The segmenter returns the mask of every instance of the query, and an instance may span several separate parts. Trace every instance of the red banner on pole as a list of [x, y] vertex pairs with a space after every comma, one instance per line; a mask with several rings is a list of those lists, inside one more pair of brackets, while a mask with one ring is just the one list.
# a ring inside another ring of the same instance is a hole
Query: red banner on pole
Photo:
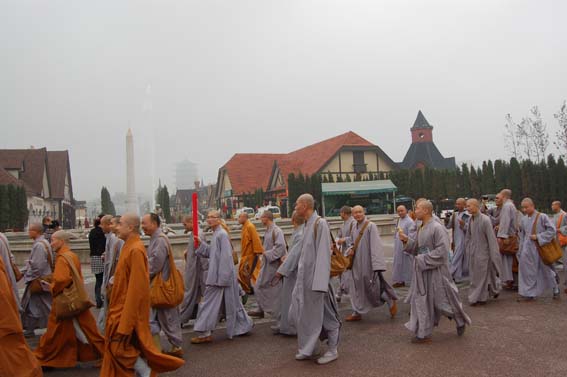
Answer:
[[193, 193], [192, 196], [192, 211], [193, 229], [194, 243], [194, 247], [197, 248], [198, 246], [199, 228], [198, 207], [198, 197], [197, 193]]

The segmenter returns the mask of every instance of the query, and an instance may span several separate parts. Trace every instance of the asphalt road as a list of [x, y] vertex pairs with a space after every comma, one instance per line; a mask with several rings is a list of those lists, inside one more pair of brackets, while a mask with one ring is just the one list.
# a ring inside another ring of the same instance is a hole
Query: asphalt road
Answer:
[[[214, 332], [214, 343], [202, 345], [191, 345], [190, 338], [194, 335], [190, 328], [184, 330], [185, 366], [177, 371], [162, 375], [170, 376], [361, 376], [564, 376], [567, 372], [567, 360], [565, 356], [567, 325], [565, 318], [567, 311], [567, 296], [563, 295], [560, 300], [552, 300], [551, 294], [532, 303], [517, 303], [515, 292], [503, 292], [497, 300], [481, 307], [469, 307], [466, 303], [467, 286], [461, 286], [461, 294], [473, 323], [463, 337], [457, 337], [454, 323], [444, 318], [434, 332], [432, 344], [418, 345], [410, 343], [412, 334], [403, 327], [408, 318], [409, 306], [400, 303], [398, 316], [391, 320], [386, 307], [378, 308], [364, 317], [363, 321], [356, 323], [343, 323], [338, 360], [326, 366], [319, 366], [311, 361], [294, 361], [297, 343], [295, 338], [272, 335], [270, 328], [271, 320], [267, 319], [258, 322], [250, 335], [228, 340], [222, 328]], [[48, 372], [47, 376], [98, 376], [98, 371], [87, 364], [77, 369]], [[386, 256], [391, 267], [392, 239], [386, 238]], [[343, 300], [340, 311], [344, 319], [350, 312], [348, 300]], [[407, 289], [397, 291], [401, 297], [405, 296]]]

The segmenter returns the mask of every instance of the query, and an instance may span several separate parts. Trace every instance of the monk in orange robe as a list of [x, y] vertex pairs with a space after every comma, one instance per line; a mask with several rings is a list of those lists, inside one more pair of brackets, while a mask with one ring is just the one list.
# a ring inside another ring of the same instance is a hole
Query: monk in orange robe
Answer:
[[247, 213], [242, 212], [238, 219], [239, 223], [242, 225], [241, 246], [241, 253], [240, 262], [238, 268], [238, 280], [243, 290], [248, 294], [252, 294], [253, 290], [252, 285], [256, 283], [261, 267], [261, 263], [260, 256], [264, 250], [255, 226], [249, 221]]
[[39, 377], [43, 376], [42, 370], [37, 360], [27, 345], [23, 334], [23, 330], [17, 304], [13, 294], [13, 290], [2, 258], [0, 258], [0, 307], [2, 311], [0, 318], [0, 376], [21, 377]]
[[116, 228], [119, 237], [125, 241], [116, 268], [113, 281], [109, 283], [111, 290], [107, 317], [105, 337], [106, 346], [100, 375], [105, 377], [124, 376], [133, 376], [136, 372], [143, 376], [149, 367], [154, 374], [175, 370], [184, 365], [184, 360], [160, 353], [153, 342], [149, 324], [150, 306], [150, 286], [148, 262], [146, 251], [139, 234], [140, 220], [136, 215], [126, 214], [121, 217]]
[[[75, 367], [79, 361], [83, 362], [97, 360], [101, 358], [104, 351], [104, 339], [99, 332], [94, 318], [90, 310], [86, 310], [75, 317], [63, 320], [57, 320], [55, 311], [56, 307], [55, 300], [48, 319], [47, 332], [41, 337], [38, 348], [33, 352], [43, 367], [66, 368]], [[72, 281], [72, 270], [66, 259], [61, 255], [66, 255], [72, 259], [82, 281], [81, 265], [78, 256], [70, 250], [69, 244], [72, 234], [62, 230], [54, 233], [51, 237], [51, 245], [56, 254], [56, 258], [52, 284], [43, 282], [44, 289], [51, 291], [53, 297], [62, 292], [64, 288], [70, 285]]]

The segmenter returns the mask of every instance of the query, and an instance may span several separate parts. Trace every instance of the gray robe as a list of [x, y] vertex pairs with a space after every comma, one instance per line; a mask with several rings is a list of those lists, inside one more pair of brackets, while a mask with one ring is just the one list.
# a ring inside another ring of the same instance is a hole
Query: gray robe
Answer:
[[[536, 242], [530, 239], [534, 222], [538, 212], [534, 212], [531, 216], [523, 216], [520, 225], [520, 249], [518, 253], [519, 268], [518, 279], [518, 294], [524, 297], [536, 297], [542, 295], [546, 289], [552, 289], [556, 285], [554, 272], [551, 266], [544, 264], [537, 249]], [[540, 213], [536, 229], [537, 238], [540, 245], [544, 245], [549, 243], [556, 237], [556, 230], [546, 214]]]
[[106, 238], [104, 257], [104, 265], [102, 289], [103, 299], [103, 306], [99, 312], [97, 320], [97, 325], [101, 333], [104, 334], [105, 330], [106, 318], [109, 302], [109, 298], [106, 293], [108, 285], [112, 283], [113, 277], [120, 253], [122, 247], [125, 242], [112, 232], [109, 233], [105, 234]]
[[314, 212], [305, 225], [298, 266], [297, 280], [292, 295], [292, 303], [289, 314], [290, 321], [297, 329], [299, 354], [311, 356], [317, 348], [320, 337], [324, 337], [330, 333], [339, 331], [341, 324], [333, 290], [330, 284], [330, 260], [331, 256], [330, 243], [331, 242], [328, 224], [323, 218], [318, 221], [317, 239], [315, 239], [314, 228], [318, 215]]
[[[553, 223], [556, 228], [557, 232], [563, 234], [561, 235], [567, 236], [567, 213], [562, 210], [560, 212], [555, 214], [553, 218]], [[567, 246], [562, 246], [563, 256], [562, 261], [563, 265], [564, 285], [567, 286]], [[563, 216], [561, 223], [558, 222], [562, 214]]]
[[[367, 287], [370, 281], [374, 280], [375, 272], [381, 272], [386, 271], [386, 264], [382, 242], [380, 238], [378, 229], [376, 224], [371, 222], [365, 218], [361, 223], [357, 223], [354, 234], [357, 238], [365, 222], [369, 222], [361, 238], [354, 256], [352, 270], [352, 279], [349, 286], [350, 298], [353, 311], [360, 314], [365, 314], [375, 306], [371, 303], [376, 301], [369, 298], [370, 292]], [[387, 302], [390, 306], [393, 300], [397, 300], [397, 296], [392, 288], [384, 279], [380, 279], [381, 289], [380, 306]]]
[[273, 223], [265, 232], [263, 244], [264, 249], [261, 268], [254, 290], [260, 310], [270, 313], [276, 319], [279, 315], [279, 301], [282, 285], [281, 281], [272, 286], [272, 281], [281, 263], [281, 259], [286, 253], [286, 246], [283, 231]]
[[[508, 199], [502, 206], [498, 218], [498, 228], [497, 237], [505, 239], [517, 233], [517, 215], [518, 213], [512, 201]], [[502, 282], [513, 281], [514, 279], [512, 270], [513, 266], [514, 256], [510, 255], [501, 254], [502, 265], [501, 278]]]
[[202, 242], [195, 252], [200, 256], [209, 259], [209, 268], [207, 273], [205, 293], [202, 300], [199, 304], [198, 314], [193, 329], [198, 332], [213, 331], [224, 309], [226, 320], [226, 330], [228, 338], [248, 333], [252, 330], [253, 322], [246, 312], [239, 295], [239, 286], [233, 262], [230, 237], [222, 227], [218, 226], [214, 231], [210, 244]]
[[[44, 237], [40, 236], [33, 243], [29, 259], [26, 264], [26, 271], [24, 275], [24, 280], [26, 287], [22, 299], [22, 325], [27, 332], [33, 331], [37, 328], [46, 328], [49, 315], [51, 310], [52, 300], [52, 296], [50, 292], [44, 292], [32, 295], [29, 289], [29, 284], [35, 279], [52, 273], [52, 266], [54, 266], [55, 258], [50, 245]], [[52, 265], [49, 265], [48, 252], [50, 254]]]
[[282, 265], [278, 268], [277, 272], [283, 276], [283, 282], [280, 299], [280, 309], [279, 332], [283, 334], [292, 335], [296, 335], [297, 332], [295, 327], [289, 320], [289, 309], [291, 305], [293, 290], [295, 286], [297, 278], [297, 271], [301, 250], [301, 246], [303, 239], [304, 226], [302, 225], [294, 229], [291, 238], [291, 246], [285, 260]]
[[463, 215], [468, 214], [466, 211], [458, 212], [455, 211], [451, 217], [449, 223], [445, 226], [449, 229], [452, 229], [453, 251], [453, 255], [451, 260], [450, 271], [455, 281], [461, 281], [469, 276], [469, 257], [466, 251], [465, 244], [465, 234], [467, 221], [465, 219], [465, 225], [461, 227], [459, 220], [463, 220]]
[[19, 294], [14, 272], [11, 263], [14, 259], [13, 255], [12, 255], [7, 237], [2, 233], [0, 233], [0, 255], [6, 268], [9, 282], [10, 281], [13, 292], [13, 294], [20, 312], [22, 311]]
[[[353, 233], [356, 226], [356, 222], [352, 216], [345, 221], [343, 223], [337, 234], [337, 238], [345, 238], [345, 243], [341, 244], [340, 250], [345, 254], [354, 241]], [[346, 270], [343, 274], [339, 275], [338, 279], [339, 281], [339, 295], [343, 292], [348, 293], [348, 287], [350, 286], [352, 278], [352, 270]]]
[[469, 303], [486, 302], [490, 296], [498, 295], [501, 289], [501, 282], [499, 277], [501, 272], [501, 260], [498, 243], [493, 229], [491, 219], [486, 215], [480, 213], [476, 216], [472, 216], [469, 220], [465, 239], [466, 251], [469, 256], [469, 266], [470, 282], [468, 298]]
[[[150, 328], [153, 335], [159, 334], [162, 330], [171, 344], [177, 347], [181, 347], [183, 343], [181, 326], [178, 308], [152, 308], [150, 316]], [[158, 228], [151, 237], [147, 250], [149, 266], [150, 281], [161, 271], [163, 280], [169, 279], [170, 274], [169, 255], [168, 257], [170, 244], [167, 238], [160, 236], [162, 232], [161, 228]]]
[[406, 283], [408, 286], [411, 282], [413, 259], [413, 255], [405, 252], [403, 243], [399, 238], [399, 234], [398, 229], [401, 228], [404, 234], [409, 235], [414, 227], [414, 222], [411, 217], [407, 216], [399, 219], [394, 237], [394, 255], [392, 275], [392, 281], [395, 283]]
[[419, 338], [429, 337], [432, 333], [433, 327], [437, 326], [442, 315], [453, 318], [459, 327], [471, 323], [470, 319], [464, 311], [460, 300], [457, 286], [453, 282], [448, 266], [447, 260], [450, 247], [449, 237], [444, 226], [432, 218], [424, 226], [419, 228], [414, 238], [409, 238], [405, 250], [414, 254], [413, 281], [406, 302], [410, 302], [410, 320], [404, 325]]
[[[184, 299], [180, 307], [180, 313], [181, 323], [186, 323], [191, 319], [195, 318], [197, 308], [199, 302], [203, 296], [205, 291], [207, 274], [209, 261], [195, 254], [194, 241], [194, 235], [192, 231], [188, 238], [188, 245], [186, 253], [184, 281], [185, 287]], [[200, 237], [202, 243], [204, 242], [204, 238]]]

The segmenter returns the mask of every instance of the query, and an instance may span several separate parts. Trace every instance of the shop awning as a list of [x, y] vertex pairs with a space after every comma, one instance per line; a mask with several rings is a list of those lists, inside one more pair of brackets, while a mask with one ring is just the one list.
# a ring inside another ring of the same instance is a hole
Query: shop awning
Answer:
[[324, 196], [337, 195], [355, 195], [377, 193], [395, 192], [397, 188], [391, 180], [379, 180], [375, 181], [346, 182], [332, 183], [322, 183], [322, 192]]

